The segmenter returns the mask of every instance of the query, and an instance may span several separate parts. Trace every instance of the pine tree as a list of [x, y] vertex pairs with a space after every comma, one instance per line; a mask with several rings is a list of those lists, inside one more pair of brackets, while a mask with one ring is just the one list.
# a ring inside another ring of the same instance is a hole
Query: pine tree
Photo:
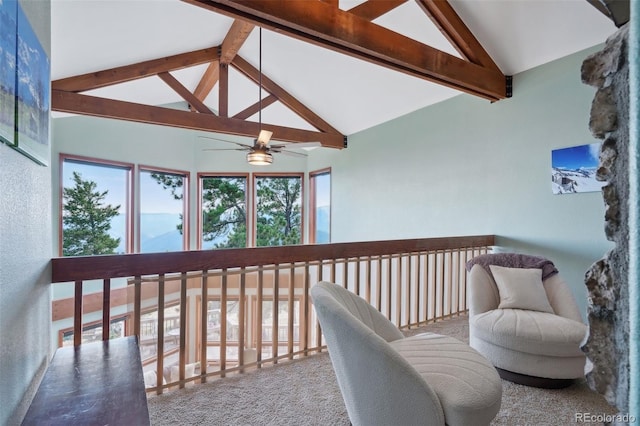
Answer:
[[63, 256], [72, 256], [114, 254], [120, 242], [120, 238], [112, 238], [108, 232], [111, 227], [110, 220], [118, 214], [119, 206], [104, 205], [104, 199], [109, 191], [97, 191], [97, 185], [94, 181], [83, 180], [79, 173], [73, 172], [74, 187], [64, 188], [63, 193]]
[[256, 246], [275, 246], [301, 244], [301, 208], [300, 204], [301, 188], [301, 180], [284, 177], [267, 177], [259, 180], [257, 186], [258, 201], [257, 206], [257, 227]]

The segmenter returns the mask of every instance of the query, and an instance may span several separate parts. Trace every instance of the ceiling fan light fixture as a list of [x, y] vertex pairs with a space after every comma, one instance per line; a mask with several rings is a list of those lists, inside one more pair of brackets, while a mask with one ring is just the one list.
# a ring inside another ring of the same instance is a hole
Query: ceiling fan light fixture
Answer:
[[269, 165], [273, 162], [273, 158], [271, 153], [260, 150], [253, 150], [247, 154], [247, 160], [249, 164], [259, 166]]

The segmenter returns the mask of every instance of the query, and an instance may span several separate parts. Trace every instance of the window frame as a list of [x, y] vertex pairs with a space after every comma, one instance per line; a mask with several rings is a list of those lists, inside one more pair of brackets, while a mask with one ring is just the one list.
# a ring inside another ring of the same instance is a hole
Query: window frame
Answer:
[[251, 236], [252, 231], [250, 227], [251, 219], [253, 217], [253, 213], [249, 207], [250, 205], [250, 195], [252, 190], [251, 185], [251, 173], [233, 172], [222, 172], [218, 173], [214, 172], [197, 172], [197, 219], [196, 223], [197, 233], [196, 242], [197, 246], [197, 250], [205, 250], [203, 247], [203, 200], [202, 195], [204, 178], [245, 178], [245, 207], [246, 221], [245, 225], [246, 229], [246, 236], [245, 247], [247, 248], [251, 247], [250, 242], [252, 241]]
[[79, 163], [101, 167], [108, 167], [121, 169], [126, 172], [126, 188], [125, 199], [127, 203], [125, 217], [125, 254], [129, 254], [134, 253], [134, 236], [132, 226], [133, 222], [133, 213], [135, 206], [134, 201], [133, 176], [135, 165], [131, 163], [101, 159], [93, 157], [83, 156], [61, 153], [59, 156], [59, 168], [58, 173], [59, 177], [58, 224], [58, 252], [60, 257], [63, 257], [63, 245], [64, 235], [63, 224], [64, 200], [63, 196], [64, 184], [64, 166], [65, 162]]
[[190, 249], [190, 172], [181, 170], [145, 165], [138, 165], [136, 174], [137, 180], [137, 201], [136, 216], [137, 220], [135, 246], [136, 253], [141, 253], [141, 205], [142, 191], [140, 187], [141, 177], [141, 172], [156, 172], [160, 173], [178, 175], [184, 177], [183, 192], [183, 204], [182, 209], [183, 213], [183, 234], [183, 246], [182, 250], [186, 251]]
[[[305, 193], [305, 172], [276, 172], [270, 173], [268, 172], [252, 173], [252, 186], [251, 209], [252, 213], [251, 217], [252, 221], [251, 226], [251, 235], [252, 233], [251, 247], [257, 247], [257, 221], [258, 217], [257, 208], [257, 202], [258, 198], [257, 191], [258, 186], [256, 181], [260, 178], [279, 177], [295, 177], [299, 178], [301, 183], [300, 196], [301, 213], [300, 234], [301, 235], [299, 244], [305, 244], [305, 205], [304, 201]], [[265, 246], [268, 247], [276, 247], [274, 246]]]
[[[331, 180], [331, 167], [325, 168], [309, 172], [309, 227], [309, 233], [308, 238], [309, 244], [317, 244], [316, 237], [317, 225], [316, 221], [317, 199], [316, 197], [317, 193], [317, 186], [315, 178], [320, 176], [329, 175]], [[329, 198], [330, 202], [329, 207], [329, 244], [331, 241], [331, 236], [332, 202], [332, 186], [330, 183], [329, 194]]]

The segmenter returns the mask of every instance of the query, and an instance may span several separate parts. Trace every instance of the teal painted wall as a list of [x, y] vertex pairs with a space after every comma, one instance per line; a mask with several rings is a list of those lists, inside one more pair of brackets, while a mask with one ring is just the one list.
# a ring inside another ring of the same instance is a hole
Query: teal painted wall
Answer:
[[[51, 311], [50, 281], [51, 235], [51, 169], [37, 164], [5, 145], [0, 143], [0, 351], [0, 425], [20, 424], [41, 378], [50, 356], [50, 346], [49, 342]], [[21, 4], [44, 48], [50, 54], [50, 1], [21, 1]]]
[[500, 250], [512, 250], [546, 256], [554, 261], [571, 286], [582, 309], [586, 313], [585, 271], [612, 247], [604, 236], [604, 207], [601, 192], [557, 195], [551, 193], [551, 149], [597, 142], [588, 131], [589, 111], [595, 90], [580, 82], [580, 66], [585, 57], [599, 48], [593, 48], [514, 76], [514, 97], [493, 104], [467, 95], [462, 95], [350, 136], [348, 149], [338, 152], [320, 152], [309, 160], [311, 168], [332, 166], [332, 241], [347, 241], [485, 234], [498, 234]]

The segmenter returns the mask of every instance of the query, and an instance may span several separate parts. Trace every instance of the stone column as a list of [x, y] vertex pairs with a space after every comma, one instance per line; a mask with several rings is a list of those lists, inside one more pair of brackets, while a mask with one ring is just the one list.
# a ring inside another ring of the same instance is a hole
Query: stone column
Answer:
[[628, 180], [629, 112], [629, 75], [627, 55], [628, 23], [608, 39], [603, 50], [592, 55], [585, 60], [582, 67], [582, 82], [598, 88], [592, 104], [589, 126], [594, 137], [604, 140], [601, 150], [597, 179], [609, 183], [601, 190], [606, 207], [604, 228], [607, 239], [615, 243], [615, 247], [587, 271], [585, 279], [589, 294], [588, 315], [590, 333], [583, 349], [594, 366], [592, 371], [587, 374], [587, 381], [590, 387], [604, 396], [610, 404], [616, 406], [620, 412], [628, 412], [629, 380], [629, 363], [628, 342], [629, 332], [628, 269], [629, 262], [628, 249], [628, 206], [629, 184]]

